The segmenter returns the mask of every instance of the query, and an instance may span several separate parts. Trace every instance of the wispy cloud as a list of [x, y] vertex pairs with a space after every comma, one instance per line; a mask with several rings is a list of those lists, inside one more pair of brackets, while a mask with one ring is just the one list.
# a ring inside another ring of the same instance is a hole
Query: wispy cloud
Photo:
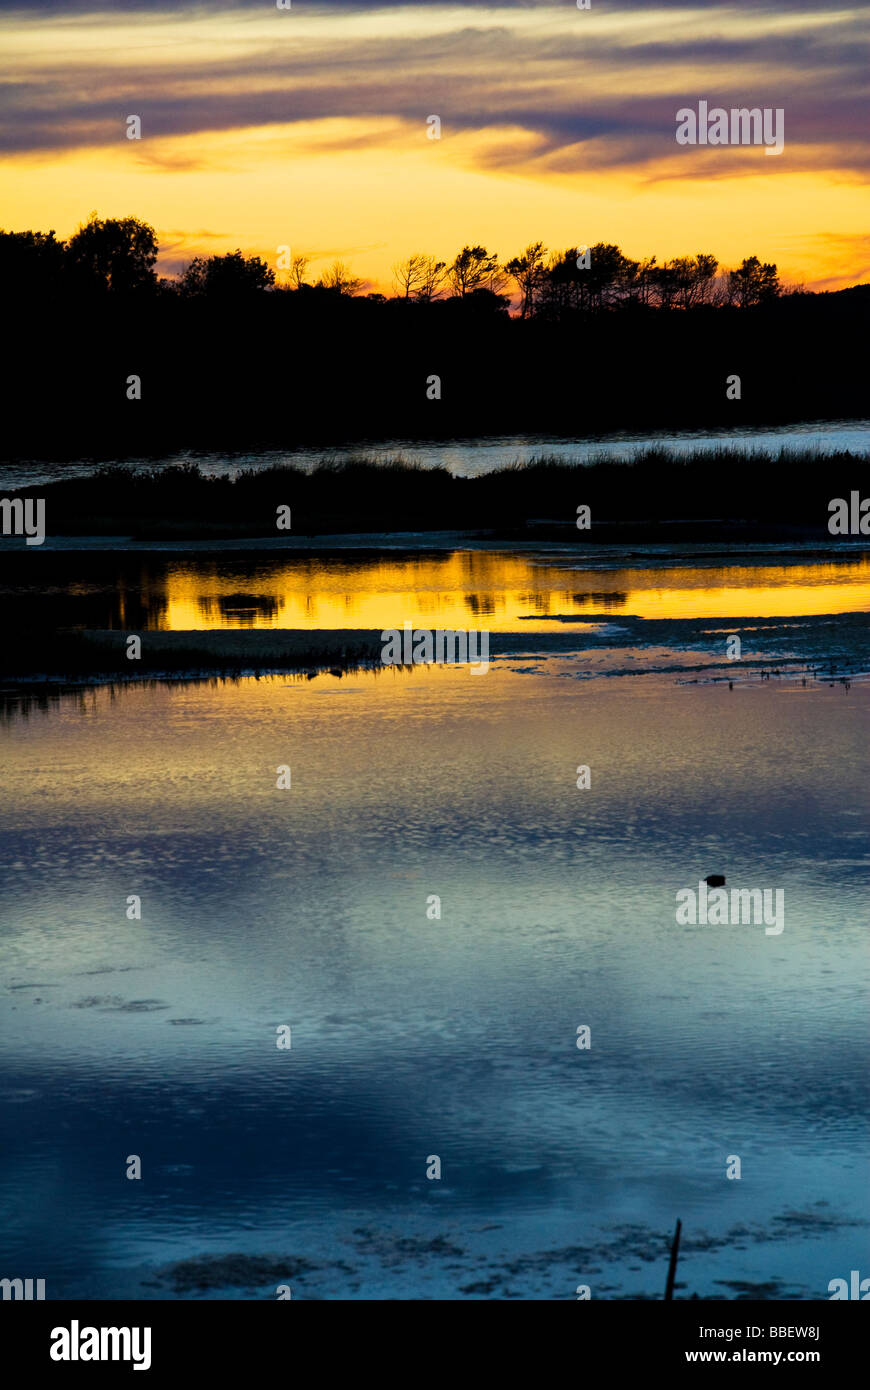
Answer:
[[[708, 249], [733, 263], [750, 250], [780, 261], [790, 276], [819, 284], [853, 281], [867, 274], [865, 187], [868, 170], [868, 9], [831, 0], [596, 0], [588, 12], [565, 0], [442, 3], [438, 0], [293, 0], [292, 11], [280, 11], [268, 0], [62, 0], [0, 0], [0, 158], [6, 165], [5, 222], [72, 229], [95, 203], [104, 215], [133, 211], [159, 226], [163, 269], [175, 269], [198, 253], [241, 247], [273, 258], [278, 244], [336, 248], [313, 253], [320, 262], [355, 259], [355, 273], [388, 283], [391, 262], [417, 248], [448, 255], [471, 236], [512, 254], [534, 236], [570, 246], [582, 235], [622, 241], [630, 255]], [[784, 108], [785, 152], [769, 160], [758, 147], [677, 146], [676, 112], [703, 99], [712, 105]], [[126, 140], [126, 117], [141, 116], [143, 140]], [[442, 140], [426, 140], [426, 118], [441, 117]]]
[[[744, 150], [676, 150], [675, 110], [702, 97], [715, 104], [784, 107], [788, 148], [800, 168], [868, 169], [868, 144], [857, 137], [857, 113], [866, 109], [867, 13], [818, 3], [809, 17], [804, 7], [705, 3], [663, 5], [659, 24], [633, 27], [630, 3], [617, 15], [579, 12], [568, 4], [415, 6], [412, 33], [389, 4], [305, 6], [305, 13], [276, 32], [277, 14], [265, 18], [262, 5], [160, 6], [170, 26], [164, 37], [149, 6], [148, 43], [134, 27], [127, 52], [85, 40], [60, 53], [41, 16], [54, 7], [35, 0], [16, 6], [0, 0], [5, 26], [26, 20], [33, 42], [12, 51], [7, 80], [0, 89], [0, 151], [19, 155], [111, 145], [124, 139], [127, 114], [141, 115], [145, 138], [137, 152], [144, 159], [178, 169], [179, 157], [196, 167], [196, 154], [160, 149], [161, 141], [207, 133], [351, 118], [359, 123], [352, 137], [360, 146], [388, 143], [396, 137], [389, 122], [422, 124], [432, 111], [442, 117], [445, 138], [499, 128], [524, 132], [530, 139], [483, 155], [487, 165], [550, 174], [586, 167], [652, 166], [665, 161], [715, 176], [750, 170]], [[396, 17], [392, 28], [348, 30], [379, 12]], [[132, 0], [111, 12], [115, 28], [145, 9]], [[72, 7], [81, 15], [96, 13], [83, 4]], [[236, 15], [237, 27], [226, 30], [227, 16]]]

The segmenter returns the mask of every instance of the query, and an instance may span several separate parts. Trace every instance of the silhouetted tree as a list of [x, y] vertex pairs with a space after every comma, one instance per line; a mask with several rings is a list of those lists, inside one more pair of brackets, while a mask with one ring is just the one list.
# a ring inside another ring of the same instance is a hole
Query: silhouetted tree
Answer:
[[80, 226], [67, 245], [66, 259], [74, 280], [83, 287], [96, 288], [114, 292], [139, 291], [156, 287], [157, 279], [154, 267], [158, 248], [156, 233], [150, 225], [134, 217], [119, 219], [100, 219], [93, 212], [87, 223]]
[[422, 278], [422, 263], [424, 258], [418, 254], [414, 254], [395, 264], [392, 268], [393, 278], [400, 297], [408, 299], [414, 294]]
[[21, 232], [0, 231], [0, 282], [4, 293], [14, 292], [18, 295], [40, 293], [56, 288], [64, 269], [65, 245], [56, 238], [52, 230], [46, 233], [29, 231]]
[[581, 271], [581, 287], [585, 292], [587, 306], [595, 310], [619, 303], [626, 297], [628, 288], [639, 270], [639, 263], [626, 258], [617, 244], [597, 243], [590, 248], [591, 263], [588, 269]]
[[551, 256], [545, 272], [540, 297], [542, 316], [549, 318], [562, 318], [579, 313], [596, 312], [636, 300], [640, 294], [648, 294], [649, 263], [644, 263], [643, 280], [641, 276], [641, 263], [625, 257], [617, 245], [597, 242], [584, 253], [577, 246]]
[[711, 302], [718, 262], [716, 256], [700, 253], [693, 257], [682, 257], [666, 262], [664, 269], [669, 273], [669, 287], [672, 301], [685, 310], [698, 304]]
[[[519, 314], [523, 318], [559, 319], [635, 306], [690, 310], [702, 305], [753, 307], [783, 294], [775, 264], [761, 263], [756, 255], [744, 259], [737, 270], [719, 271], [717, 258], [709, 253], [677, 257], [660, 265], [654, 255], [639, 261], [626, 256], [618, 245], [599, 242], [581, 253], [577, 246], [548, 255], [542, 241], [535, 241], [504, 265], [483, 246], [466, 244], [449, 264], [428, 254], [415, 253], [392, 267], [399, 298], [428, 304], [447, 288], [452, 298], [504, 309], [503, 291], [512, 277], [519, 292]], [[65, 245], [53, 233], [0, 231], [0, 281], [8, 297], [48, 296], [70, 285], [80, 290], [158, 290], [165, 294], [176, 288], [185, 297], [252, 294], [275, 288], [275, 273], [260, 257], [244, 255], [238, 248], [228, 254], [194, 258], [176, 282], [156, 277], [157, 239], [153, 227], [134, 217], [101, 220], [94, 212]], [[305, 282], [309, 256], [296, 254], [289, 269], [289, 288], [306, 291], [306, 304], [313, 306], [324, 291], [346, 298], [360, 294], [364, 284], [343, 262], [336, 260], [313, 287]], [[383, 296], [368, 294], [364, 298], [377, 304]]]
[[362, 280], [353, 276], [349, 267], [340, 261], [335, 261], [331, 267], [326, 271], [319, 282], [320, 286], [345, 296], [354, 296], [362, 286]]
[[446, 263], [430, 255], [425, 255], [423, 259], [423, 265], [422, 274], [414, 297], [420, 302], [430, 302], [439, 296], [445, 284], [448, 269]]
[[504, 282], [504, 278], [496, 255], [490, 255], [484, 247], [466, 245], [451, 264], [448, 270], [448, 280], [455, 297], [463, 298], [480, 288], [487, 288], [495, 293], [499, 293], [494, 280]]
[[776, 265], [769, 263], [762, 264], [755, 255], [743, 260], [739, 268], [729, 273], [729, 289], [733, 301], [741, 307], [750, 307], [777, 297], [781, 291]]
[[412, 298], [422, 302], [428, 302], [436, 297], [444, 281], [447, 270], [446, 263], [430, 255], [418, 253], [409, 257], [393, 266], [393, 276], [401, 298]]
[[258, 256], [245, 257], [239, 249], [233, 252], [209, 257], [196, 257], [185, 269], [180, 279], [180, 289], [186, 296], [217, 295], [243, 295], [266, 290], [275, 284], [275, 272]]
[[656, 257], [652, 256], [637, 262], [633, 261], [628, 264], [623, 277], [624, 299], [626, 303], [648, 307], [654, 303], [657, 279], [659, 268]]
[[297, 254], [292, 257], [291, 266], [289, 277], [291, 283], [295, 289], [301, 289], [305, 284], [305, 275], [309, 262], [310, 258], [303, 254]]
[[526, 318], [533, 314], [544, 276], [544, 258], [546, 251], [543, 242], [539, 241], [528, 245], [522, 253], [508, 261], [505, 270], [515, 279], [520, 293], [522, 318]]

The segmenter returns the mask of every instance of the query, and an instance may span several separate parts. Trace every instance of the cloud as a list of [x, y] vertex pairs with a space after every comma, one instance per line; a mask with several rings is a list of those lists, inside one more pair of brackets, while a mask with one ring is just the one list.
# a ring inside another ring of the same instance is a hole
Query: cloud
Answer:
[[[201, 0], [131, 0], [106, 0], [102, 4], [97, 0], [63, 0], [64, 13], [115, 16], [119, 14], [177, 15], [203, 13], [205, 8]], [[307, 13], [312, 11], [358, 13], [414, 8], [415, 0], [293, 0], [290, 13]], [[553, 0], [480, 0], [456, 0], [456, 8], [489, 10], [506, 9], [553, 9]], [[23, 15], [57, 14], [57, 0], [0, 0], [0, 13], [15, 13]], [[255, 11], [260, 14], [269, 0], [208, 0], [208, 12]], [[686, 6], [687, 0], [664, 0], [665, 4], [679, 8]], [[639, 6], [644, 0], [631, 0]]]
[[[63, 14], [109, 16], [141, 13], [151, 16], [215, 13], [236, 11], [262, 13], [267, 0], [199, 0], [121, 0], [63, 0]], [[313, 12], [354, 14], [419, 8], [421, 0], [292, 0], [291, 14], [303, 14]], [[569, 0], [455, 0], [449, 8], [468, 11], [526, 10], [544, 12], [572, 8]], [[0, 13], [35, 17], [45, 13], [57, 18], [59, 0], [0, 0]], [[800, 0], [740, 0], [739, 9], [748, 12], [773, 15], [806, 13], [807, 6]], [[723, 0], [656, 0], [655, 10], [659, 12], [732, 11], [736, 6], [723, 4]], [[845, 14], [849, 7], [841, 0], [813, 0], [811, 8], [814, 13]], [[619, 11], [650, 11], [649, 0], [620, 0]], [[603, 6], [605, 0], [594, 0]]]
[[[870, 233], [819, 232], [809, 236], [788, 238], [790, 246], [799, 251], [805, 263], [813, 268], [812, 287], [818, 290], [842, 288], [845, 282], [855, 284], [870, 282]], [[844, 265], [850, 267], [845, 277], [842, 269]], [[831, 274], [824, 273], [829, 267], [833, 268]]]
[[[183, 64], [177, 43], [131, 48], [129, 63], [102, 49], [40, 56], [39, 45], [12, 60], [10, 78], [0, 90], [0, 153], [28, 155], [114, 145], [125, 138], [125, 116], [141, 115], [144, 139], [134, 147], [137, 160], [167, 169], [193, 170], [201, 164], [197, 152], [167, 143], [173, 137], [346, 120], [357, 123], [340, 149], [395, 142], [397, 122], [423, 127], [428, 114], [441, 115], [444, 139], [490, 131], [518, 131], [523, 138], [488, 144], [478, 157], [485, 167], [568, 174], [579, 168], [670, 168], [713, 176], [756, 170], [745, 149], [679, 150], [674, 142], [676, 110], [704, 99], [712, 104], [784, 107], [787, 154], [793, 167], [867, 171], [869, 146], [856, 140], [857, 113], [865, 111], [866, 33], [859, 13], [837, 10], [836, 19], [825, 20], [826, 4], [814, 5], [810, 14], [790, 3], [732, 6], [719, 3], [665, 4], [658, 8], [686, 23], [650, 25], [648, 6], [637, 29], [629, 17], [640, 4], [621, 4], [618, 28], [609, 10], [602, 28], [584, 24], [585, 15], [562, 3], [407, 7], [438, 26], [424, 36], [405, 32], [397, 15], [395, 28], [349, 35], [336, 12], [367, 14], [398, 8], [385, 3], [299, 5], [300, 13], [330, 14], [337, 22], [306, 31], [289, 29], [287, 45], [274, 43], [262, 6], [235, 2], [206, 8], [164, 4], [159, 10], [184, 22]], [[226, 11], [256, 12], [256, 23], [240, 28], [235, 45], [212, 42], [212, 23]], [[49, 9], [39, 0], [15, 6], [0, 0], [0, 11], [37, 16]], [[144, 12], [137, 0], [122, 0], [111, 16]], [[714, 14], [725, 27], [717, 38]], [[95, 13], [83, 2], [77, 12]]]

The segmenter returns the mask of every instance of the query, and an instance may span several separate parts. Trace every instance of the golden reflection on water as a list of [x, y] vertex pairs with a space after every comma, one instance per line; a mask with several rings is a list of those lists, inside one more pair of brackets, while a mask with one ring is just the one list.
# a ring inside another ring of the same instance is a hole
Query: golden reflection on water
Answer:
[[653, 619], [797, 616], [870, 610], [870, 561], [866, 557], [839, 563], [662, 567], [642, 566], [615, 570], [585, 569], [532, 556], [489, 552], [461, 552], [396, 558], [302, 558], [221, 570], [221, 563], [170, 563], [163, 595], [153, 591], [155, 626], [171, 630], [230, 628], [400, 628], [405, 621], [430, 629], [481, 627], [492, 631], [565, 630], [556, 616], [596, 617], [623, 614]]

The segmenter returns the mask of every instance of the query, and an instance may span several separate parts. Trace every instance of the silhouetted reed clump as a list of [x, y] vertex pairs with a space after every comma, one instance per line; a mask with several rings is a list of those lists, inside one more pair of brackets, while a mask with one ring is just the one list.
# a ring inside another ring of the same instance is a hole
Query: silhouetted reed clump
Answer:
[[[785, 448], [775, 458], [728, 449], [679, 457], [653, 448], [632, 461], [602, 460], [590, 463], [567, 463], [545, 456], [473, 477], [456, 477], [443, 468], [425, 468], [393, 458], [383, 464], [359, 457], [320, 463], [309, 469], [282, 467], [242, 470], [235, 478], [204, 475], [194, 463], [150, 468], [103, 467], [90, 476], [41, 485], [48, 535], [100, 534], [156, 541], [179, 539], [266, 539], [270, 542], [345, 533], [468, 531], [508, 535], [551, 527], [575, 528], [575, 538], [591, 542], [609, 537], [611, 528], [662, 528], [668, 525], [797, 528], [828, 539], [829, 499], [867, 487], [868, 457], [845, 452], [807, 456]], [[576, 532], [577, 507], [591, 507], [592, 530]], [[278, 507], [291, 508], [291, 530], [277, 529]]]
[[14, 633], [14, 639], [0, 643], [0, 680], [40, 684], [46, 680], [140, 681], [152, 677], [207, 673], [224, 678], [275, 672], [315, 673], [332, 670], [338, 673], [380, 666], [382, 645], [363, 636], [349, 642], [342, 634], [289, 633], [283, 641], [267, 632], [213, 630], [200, 635], [153, 632], [145, 634], [139, 659], [127, 658], [126, 634], [119, 632], [88, 633], [81, 631], [43, 630]]

